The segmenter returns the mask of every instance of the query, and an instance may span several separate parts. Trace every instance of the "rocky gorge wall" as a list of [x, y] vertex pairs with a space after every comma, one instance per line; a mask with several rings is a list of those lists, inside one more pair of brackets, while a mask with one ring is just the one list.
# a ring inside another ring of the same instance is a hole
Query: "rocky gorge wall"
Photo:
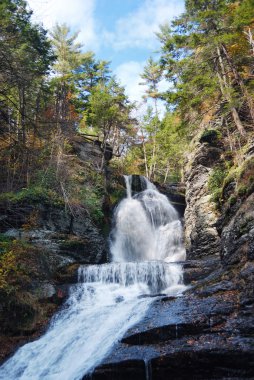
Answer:
[[[158, 187], [178, 208], [180, 214], [184, 210], [186, 201], [185, 221], [187, 260], [184, 265], [184, 281], [188, 288], [181, 297], [158, 296], [151, 306], [144, 320], [128, 331], [94, 372], [83, 379], [102, 380], [112, 379], [163, 380], [168, 378], [181, 379], [254, 379], [254, 322], [253, 318], [254, 312], [254, 211], [253, 162], [254, 150], [251, 142], [247, 147], [240, 167], [236, 172], [233, 166], [224, 176], [219, 191], [219, 196], [215, 197], [209, 184], [210, 180], [224, 164], [226, 151], [224, 145], [217, 141], [203, 141], [197, 138], [188, 157], [185, 174], [186, 196], [184, 200], [184, 186], [168, 185]], [[43, 331], [49, 318], [64, 299], [69, 284], [76, 281], [76, 269], [80, 263], [101, 263], [107, 259], [107, 248], [100, 226], [96, 225], [85, 209], [78, 208], [74, 216], [61, 205], [36, 202], [31, 203], [29, 209], [19, 206], [18, 211], [8, 206], [1, 218], [1, 229], [13, 239], [24, 240], [33, 247], [25, 248], [29, 257], [30, 272], [26, 273], [31, 280], [22, 285], [21, 297], [7, 305], [1, 302], [1, 338], [4, 343], [0, 351], [2, 358], [12, 351], [17, 345], [34, 338]], [[76, 144], [76, 153], [81, 161], [90, 157], [96, 168], [101, 162], [101, 152], [98, 146], [87, 146], [79, 139]], [[111, 174], [109, 188], [112, 197], [107, 206], [107, 211], [125, 192], [124, 182]], [[28, 216], [37, 211], [37, 228], [24, 228]], [[135, 175], [132, 190], [138, 192], [142, 188], [139, 177]], [[10, 313], [17, 315], [12, 321], [8, 320]]]
[[253, 242], [254, 210], [253, 196], [254, 186], [254, 153], [253, 142], [250, 142], [245, 149], [241, 164], [236, 168], [232, 168], [224, 175], [219, 192], [219, 199], [215, 200], [209, 185], [210, 178], [220, 165], [223, 167], [225, 158], [225, 148], [221, 145], [216, 147], [206, 142], [204, 143], [198, 141], [192, 151], [188, 158], [187, 168], [185, 172], [186, 192], [185, 229], [186, 246], [188, 251], [188, 258], [193, 259], [202, 259], [208, 256], [219, 256], [223, 266], [233, 265], [244, 265], [248, 262], [253, 260], [254, 240]]
[[216, 226], [219, 215], [208, 189], [208, 184], [209, 176], [213, 168], [218, 162], [222, 153], [221, 149], [215, 147], [211, 147], [206, 144], [197, 144], [197, 146], [189, 156], [188, 158], [187, 169], [185, 173], [186, 193], [185, 228], [185, 239], [189, 258], [200, 258], [206, 256], [219, 255], [220, 251], [220, 238]]
[[230, 169], [225, 175], [219, 191], [220, 196], [219, 205], [214, 200], [208, 185], [214, 169], [224, 162], [225, 156], [225, 147], [213, 147], [208, 143], [197, 142], [192, 154], [189, 158], [188, 168], [185, 174], [186, 180], [186, 210], [185, 217], [186, 239], [189, 259], [198, 259], [204, 260], [208, 257], [218, 258], [223, 285], [218, 281], [218, 290], [222, 291], [225, 287], [238, 292], [237, 307], [237, 314], [239, 318], [238, 325], [242, 323], [246, 331], [246, 336], [252, 336], [254, 319], [250, 317], [254, 307], [254, 290], [253, 286], [254, 272], [254, 155], [254, 143], [252, 139], [245, 147], [241, 163]]
[[[20, 344], [36, 338], [45, 328], [49, 319], [66, 298], [69, 285], [77, 282], [77, 269], [80, 264], [98, 264], [106, 261], [108, 254], [107, 240], [103, 231], [107, 222], [103, 215], [103, 206], [106, 193], [101, 190], [97, 198], [89, 189], [97, 186], [97, 173], [100, 169], [103, 156], [103, 152], [98, 144], [86, 141], [82, 136], [75, 136], [71, 143], [71, 151], [65, 162], [65, 171], [70, 171], [74, 179], [71, 184], [75, 192], [81, 192], [84, 188], [84, 203], [75, 201], [70, 204], [52, 196], [51, 191], [46, 189], [42, 193], [36, 190], [24, 189], [17, 195], [12, 195], [0, 200], [0, 256], [2, 260], [0, 286], [0, 360], [5, 358], [9, 354]], [[87, 203], [87, 199], [91, 202], [91, 206]], [[108, 160], [108, 156], [103, 159]]]
[[185, 179], [186, 187], [185, 234], [187, 252], [187, 259], [184, 265], [184, 281], [188, 288], [180, 298], [159, 296], [151, 306], [144, 320], [129, 330], [108, 356], [95, 371], [83, 379], [102, 380], [121, 380], [130, 378], [139, 380], [192, 379], [217, 379], [238, 380], [254, 378], [254, 289], [253, 285], [254, 273], [253, 251], [254, 247], [253, 233], [254, 227], [254, 187], [253, 142], [248, 142], [241, 163], [236, 166], [232, 163], [230, 168], [225, 167], [227, 148], [215, 135], [215, 140], [196, 138], [186, 163]]

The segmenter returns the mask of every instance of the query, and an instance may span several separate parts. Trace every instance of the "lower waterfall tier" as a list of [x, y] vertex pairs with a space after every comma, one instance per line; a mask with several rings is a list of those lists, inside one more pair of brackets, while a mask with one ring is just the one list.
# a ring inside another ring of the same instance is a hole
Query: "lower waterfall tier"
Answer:
[[69, 298], [62, 309], [52, 321], [48, 331], [38, 340], [21, 347], [14, 356], [5, 363], [0, 369], [0, 380], [57, 380], [61, 379], [68, 380], [78, 380], [100, 363], [117, 341], [122, 338], [126, 331], [141, 320], [145, 315], [149, 306], [153, 302], [153, 297], [141, 297], [145, 295], [150, 295], [161, 292], [176, 296], [185, 288], [181, 283], [181, 265], [156, 262], [147, 262], [145, 263], [116, 263], [94, 266], [84, 266], [79, 268], [79, 283], [71, 287]]
[[121, 286], [126, 287], [133, 285], [147, 287], [147, 292], [150, 294], [154, 294], [162, 292], [167, 293], [172, 291], [177, 293], [177, 288], [181, 292], [183, 287], [182, 272], [182, 267], [180, 264], [155, 261], [150, 261], [146, 262], [128, 262], [105, 264], [101, 265], [81, 266], [78, 273], [79, 282], [89, 283], [93, 283], [97, 282], [103, 284], [117, 284]]

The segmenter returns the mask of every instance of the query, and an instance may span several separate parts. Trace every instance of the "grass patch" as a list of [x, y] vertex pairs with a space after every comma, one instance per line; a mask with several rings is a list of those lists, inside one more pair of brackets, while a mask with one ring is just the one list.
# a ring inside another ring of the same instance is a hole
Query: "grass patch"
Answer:
[[79, 198], [81, 202], [84, 206], [94, 221], [98, 223], [102, 221], [104, 216], [102, 209], [102, 196], [103, 196], [100, 189], [99, 188], [91, 189], [91, 188], [87, 186], [79, 191]]
[[224, 181], [227, 174], [227, 169], [223, 166], [216, 166], [212, 171], [209, 178], [208, 183], [208, 187], [209, 191], [212, 195], [212, 200], [218, 205], [220, 205], [221, 200], [222, 196], [223, 186]]
[[35, 187], [25, 188], [17, 192], [7, 192], [0, 194], [0, 202], [23, 203], [35, 203], [42, 202], [45, 204], [63, 205], [63, 200], [52, 190], [48, 190], [42, 187], [36, 186]]
[[229, 205], [234, 204], [234, 199], [240, 198], [244, 198], [249, 195], [254, 191], [254, 158], [248, 158], [242, 165], [238, 167], [232, 167], [229, 171], [223, 183], [223, 187], [222, 192], [224, 193], [225, 189], [233, 182], [236, 184], [234, 192], [228, 200]]

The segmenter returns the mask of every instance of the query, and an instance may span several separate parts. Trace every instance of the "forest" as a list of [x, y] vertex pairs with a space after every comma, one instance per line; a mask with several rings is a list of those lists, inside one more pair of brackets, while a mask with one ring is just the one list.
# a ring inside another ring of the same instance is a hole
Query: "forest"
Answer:
[[[133, 111], [136, 107], [128, 99], [125, 92], [111, 72], [110, 63], [97, 59], [92, 51], [83, 53], [81, 44], [76, 42], [77, 34], [72, 34], [68, 25], [56, 25], [50, 33], [31, 21], [31, 14], [25, 1], [3, 1], [1, 6], [1, 191], [6, 194], [24, 189], [39, 191], [53, 182], [49, 188], [62, 198], [64, 190], [68, 191], [68, 178], [61, 177], [61, 163], [68, 154], [69, 142], [74, 134], [82, 134], [86, 138], [100, 141], [103, 150], [108, 144], [113, 148], [114, 163], [120, 170], [127, 165], [128, 171], [146, 175], [150, 179], [166, 182], [169, 174], [175, 180], [181, 179], [185, 154], [191, 138], [210, 120], [217, 119], [217, 130], [206, 129], [203, 138], [223, 138], [227, 141], [233, 164], [241, 161], [242, 150], [252, 132], [254, 114], [253, 97], [253, 66], [254, 46], [252, 30], [253, 24], [253, 2], [249, 0], [240, 2], [232, 1], [217, 1], [209, 3], [205, 1], [186, 1], [186, 13], [169, 25], [162, 25], [158, 38], [161, 44], [160, 59], [149, 58], [140, 79], [142, 85], [146, 85], [144, 98], [152, 99], [141, 121], [135, 120]], [[167, 104], [167, 111], [163, 118], [159, 117], [157, 102], [162, 99]], [[168, 81], [168, 90], [161, 94], [158, 89], [158, 84], [163, 77]]]
[[[160, 30], [156, 35], [161, 48], [149, 57], [140, 76], [140, 86], [144, 89], [143, 96], [144, 112], [138, 117], [139, 105], [129, 100], [124, 87], [111, 70], [111, 62], [100, 59], [93, 51], [86, 51], [68, 24], [58, 23], [49, 31], [32, 20], [32, 12], [25, 0], [2, 0], [0, 4], [0, 308], [4, 313], [0, 320], [3, 325], [0, 335], [4, 342], [0, 355], [3, 360], [18, 344], [37, 337], [64, 299], [62, 287], [44, 301], [33, 290], [42, 283], [41, 268], [57, 264], [43, 264], [47, 253], [33, 244], [30, 231], [38, 231], [48, 212], [53, 214], [43, 231], [61, 229], [56, 238], [61, 251], [73, 250], [77, 256], [88, 243], [87, 257], [68, 262], [69, 268], [57, 267], [49, 270], [55, 288], [62, 282], [71, 283], [78, 264], [100, 264], [106, 262], [109, 254], [101, 241], [108, 236], [114, 208], [125, 192], [120, 177], [127, 175], [143, 176], [166, 192], [171, 185], [179, 189], [187, 204], [185, 216], [185, 245], [190, 259], [199, 259], [200, 251], [211, 250], [203, 256], [220, 255], [221, 261], [231, 265], [245, 264], [245, 259], [235, 259], [240, 245], [235, 246], [230, 261], [223, 244], [229, 244], [228, 239], [239, 239], [251, 229], [253, 207], [242, 210], [238, 233], [227, 234], [224, 229], [254, 192], [254, 181], [254, 0], [185, 0], [185, 12], [169, 23], [160, 25]], [[249, 261], [253, 259], [246, 247], [252, 247], [253, 240], [245, 238], [243, 251]], [[26, 321], [15, 329], [8, 320], [9, 315]], [[87, 156], [82, 158], [82, 143], [92, 147]], [[94, 262], [89, 256], [93, 249], [99, 253]], [[162, 79], [168, 84], [165, 91], [159, 90]], [[197, 186], [204, 175], [204, 183], [197, 193]], [[165, 104], [165, 114], [160, 113], [160, 104]], [[80, 232], [82, 222], [87, 228], [86, 232]], [[94, 240], [95, 248], [91, 248], [89, 237]], [[202, 198], [206, 200], [197, 206], [195, 202]], [[68, 229], [57, 225], [68, 223]], [[96, 159], [88, 157], [96, 153]]]

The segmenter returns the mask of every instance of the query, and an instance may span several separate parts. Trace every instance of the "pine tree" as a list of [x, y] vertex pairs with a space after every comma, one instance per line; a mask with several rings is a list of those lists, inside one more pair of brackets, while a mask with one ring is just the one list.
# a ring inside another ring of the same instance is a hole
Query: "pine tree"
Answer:
[[9, 190], [20, 184], [24, 185], [29, 182], [29, 170], [33, 146], [34, 142], [31, 142], [30, 135], [41, 136], [42, 133], [40, 112], [45, 96], [44, 90], [46, 86], [44, 76], [48, 73], [50, 65], [54, 58], [46, 32], [42, 27], [31, 23], [31, 13], [27, 8], [26, 2], [21, 0], [12, 1], [10, 0], [3, 0], [0, 5], [0, 11], [1, 15], [0, 24], [1, 35], [0, 42], [0, 100], [1, 106], [0, 117], [1, 121], [0, 134], [4, 135], [3, 141], [5, 142], [0, 155], [2, 173], [1, 174], [2, 181], [7, 180], [3, 185]]
[[[203, 0], [186, 0], [186, 13], [174, 21], [171, 28], [162, 27], [159, 37], [162, 43], [162, 62], [167, 72], [167, 76], [175, 85], [174, 89], [168, 93], [166, 97], [168, 101], [178, 105], [182, 112], [190, 115], [193, 111], [201, 115], [204, 109], [206, 113], [221, 97], [225, 103], [224, 108], [225, 118], [230, 116], [240, 135], [245, 135], [246, 131], [245, 123], [253, 120], [253, 100], [249, 92], [246, 75], [246, 65], [248, 58], [246, 61], [247, 41], [244, 35], [244, 29], [253, 17], [254, 7], [249, 6], [250, 15], [241, 23], [237, 22], [240, 10], [245, 8], [251, 2], [243, 1], [240, 6], [236, 1], [217, 0], [210, 2]], [[243, 108], [246, 116], [243, 121]]]
[[71, 104], [75, 97], [74, 70], [81, 64], [82, 56], [81, 49], [82, 45], [76, 41], [79, 33], [71, 33], [70, 28], [65, 24], [60, 25], [56, 23], [51, 33], [51, 40], [56, 57], [57, 57], [55, 65], [53, 66], [56, 76], [51, 82], [55, 92], [55, 118], [58, 129], [66, 134], [72, 133], [76, 129], [77, 116], [75, 113], [75, 107]]
[[[124, 92], [124, 88], [121, 87], [114, 78], [112, 78], [106, 85], [103, 81], [98, 83], [92, 90], [89, 99], [87, 114], [87, 122], [97, 134], [101, 142], [101, 146], [105, 151], [109, 143], [112, 148], [114, 156], [119, 156], [127, 149], [128, 141], [131, 136], [133, 126], [135, 122], [131, 115], [134, 105], [130, 103]], [[103, 168], [104, 161], [102, 165]]]
[[[148, 170], [147, 162], [147, 158], [146, 161], [146, 173], [149, 179], [155, 179], [155, 175], [157, 163], [157, 158], [156, 160], [157, 152], [156, 135], [159, 128], [160, 123], [158, 109], [158, 99], [160, 95], [158, 86], [162, 78], [162, 67], [150, 57], [144, 69], [144, 71], [141, 75], [141, 78], [145, 81], [139, 84], [147, 86], [146, 93], [144, 96], [145, 99], [152, 99], [154, 104], [155, 114], [152, 118], [149, 123], [149, 127], [150, 131], [149, 136], [152, 140], [152, 145], [151, 162]], [[151, 110], [152, 109], [148, 109], [148, 113], [147, 115], [148, 119], [150, 118]], [[144, 149], [144, 154], [146, 158], [145, 146], [143, 145]], [[152, 125], [152, 130], [150, 129]]]

